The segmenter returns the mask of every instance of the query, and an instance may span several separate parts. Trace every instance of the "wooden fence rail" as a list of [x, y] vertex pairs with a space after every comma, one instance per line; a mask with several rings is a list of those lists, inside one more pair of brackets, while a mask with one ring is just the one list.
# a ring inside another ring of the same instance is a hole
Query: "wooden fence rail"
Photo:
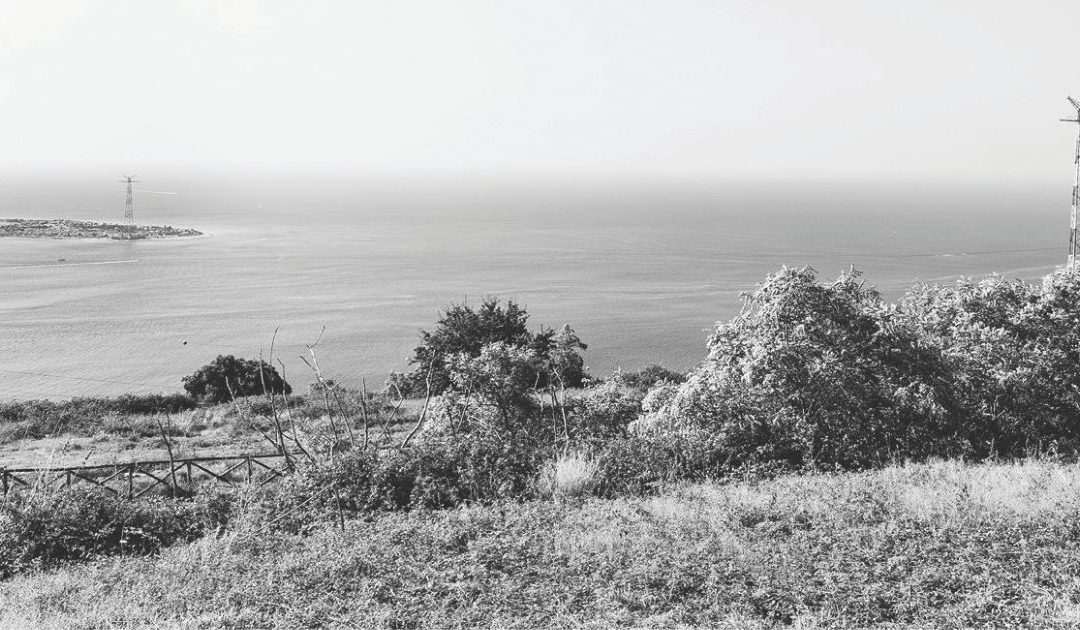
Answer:
[[232, 485], [249, 481], [261, 485], [272, 482], [284, 474], [289, 462], [281, 453], [263, 454], [243, 454], [187, 458], [59, 467], [29, 468], [0, 467], [0, 482], [4, 496], [19, 486], [29, 488], [35, 485], [69, 487], [80, 482], [93, 484], [111, 492], [131, 498], [138, 497], [163, 484], [172, 493], [182, 482], [192, 486], [197, 480]]

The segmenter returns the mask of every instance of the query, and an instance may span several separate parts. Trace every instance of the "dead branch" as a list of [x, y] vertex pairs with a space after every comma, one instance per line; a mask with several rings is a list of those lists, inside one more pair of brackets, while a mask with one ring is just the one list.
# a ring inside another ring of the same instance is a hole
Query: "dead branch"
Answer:
[[[283, 388], [282, 397], [284, 401], [286, 413], [289, 424], [291, 436], [291, 440], [310, 463], [316, 463], [316, 458], [303, 445], [300, 441], [296, 427], [296, 423], [292, 411], [292, 406], [289, 400], [288, 395]], [[281, 374], [282, 380], [287, 382], [285, 364], [278, 358], [278, 362], [281, 368]]]
[[420, 415], [413, 429], [406, 437], [399, 448], [405, 449], [409, 442], [416, 434], [420, 429], [424, 422], [429, 406], [432, 394], [431, 381], [435, 357], [429, 364], [428, 373], [425, 380], [426, 388], [426, 392], [424, 404]]
[[366, 450], [369, 444], [369, 418], [367, 404], [367, 399], [366, 380], [362, 376], [361, 383], [361, 406], [363, 421], [364, 436], [362, 449]]
[[380, 444], [385, 439], [389, 437], [389, 426], [398, 413], [405, 400], [405, 398], [400, 389], [395, 383], [391, 383], [390, 385], [396, 392], [399, 398], [398, 401], [384, 422], [379, 440]]
[[340, 438], [337, 424], [334, 419], [333, 411], [330, 402], [330, 396], [333, 395], [339, 411], [345, 424], [349, 437], [350, 447], [355, 448], [355, 436], [346, 412], [337, 395], [336, 391], [331, 391], [331, 387], [322, 374], [317, 359], [315, 349], [325, 330], [324, 326], [321, 333], [314, 343], [306, 346], [311, 356], [311, 362], [301, 355], [301, 360], [311, 369], [322, 391], [324, 407], [334, 435], [335, 446]]
[[[285, 458], [288, 466], [292, 468], [292, 462], [287, 452], [284, 439], [284, 433], [279, 419], [273, 394], [266, 386], [265, 373], [263, 357], [260, 350], [259, 359], [259, 376], [263, 392], [269, 402], [271, 410], [271, 416], [279, 445], [280, 451]], [[274, 337], [271, 344], [271, 361], [275, 340], [276, 342], [277, 329], [275, 329]]]

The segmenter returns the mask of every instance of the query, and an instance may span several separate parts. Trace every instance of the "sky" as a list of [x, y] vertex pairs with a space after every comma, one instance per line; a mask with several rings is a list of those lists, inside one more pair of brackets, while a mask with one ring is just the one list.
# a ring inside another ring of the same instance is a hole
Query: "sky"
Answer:
[[727, 179], [926, 180], [1025, 183], [1070, 180], [1076, 129], [1057, 120], [1072, 113], [1064, 96], [1080, 93], [1080, 1], [894, 0], [385, 0], [0, 0], [0, 170], [99, 167], [135, 172], [168, 167], [334, 170], [397, 173], [514, 173], [662, 175]]

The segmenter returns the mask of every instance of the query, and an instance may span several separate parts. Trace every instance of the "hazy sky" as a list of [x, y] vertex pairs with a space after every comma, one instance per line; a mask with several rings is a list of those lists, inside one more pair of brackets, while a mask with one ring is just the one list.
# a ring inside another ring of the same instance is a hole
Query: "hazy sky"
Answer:
[[473, 171], [691, 174], [711, 177], [908, 178], [932, 177], [1022, 182], [1069, 180], [1075, 130], [1056, 120], [1070, 114], [1064, 95], [1080, 93], [1080, 2], [978, 0], [537, 0], [323, 1], [235, 0], [0, 0], [0, 165], [7, 169], [40, 166], [108, 166], [138, 172], [170, 166], [367, 169], [377, 171]]

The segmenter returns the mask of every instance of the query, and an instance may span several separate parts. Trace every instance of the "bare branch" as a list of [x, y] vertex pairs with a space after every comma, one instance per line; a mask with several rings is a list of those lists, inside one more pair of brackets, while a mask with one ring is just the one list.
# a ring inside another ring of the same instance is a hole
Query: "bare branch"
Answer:
[[420, 429], [424, 422], [429, 406], [432, 394], [431, 381], [435, 358], [433, 358], [429, 365], [428, 373], [425, 380], [426, 386], [426, 391], [425, 400], [422, 411], [413, 429], [402, 442], [400, 448], [406, 448], [409, 442], [416, 434]]
[[[268, 389], [266, 385], [264, 365], [267, 365], [260, 350], [259, 359], [259, 367], [258, 371], [263, 392], [267, 399], [270, 405], [272, 418], [277, 438], [280, 445], [280, 451], [284, 457], [288, 466], [292, 468], [292, 462], [285, 445], [284, 434], [277, 411], [272, 389]], [[276, 328], [271, 345], [271, 361], [275, 341], [276, 341], [277, 330]]]
[[[299, 439], [295, 421], [288, 395], [283, 388], [282, 395], [285, 405], [286, 413], [289, 424], [291, 434], [290, 439], [309, 462], [315, 463], [316, 459], [302, 444]], [[281, 368], [281, 376], [283, 381], [287, 381], [286, 376], [286, 369], [284, 363], [278, 358], [278, 362]]]
[[361, 406], [363, 421], [364, 436], [362, 449], [366, 450], [369, 444], [369, 418], [367, 404], [367, 399], [366, 380], [362, 376], [361, 383]]
[[387, 417], [383, 425], [379, 441], [380, 442], [389, 437], [389, 426], [394, 418], [396, 417], [401, 407], [405, 401], [405, 397], [402, 393], [400, 389], [394, 382], [389, 385], [396, 391], [399, 399], [395, 406]]

